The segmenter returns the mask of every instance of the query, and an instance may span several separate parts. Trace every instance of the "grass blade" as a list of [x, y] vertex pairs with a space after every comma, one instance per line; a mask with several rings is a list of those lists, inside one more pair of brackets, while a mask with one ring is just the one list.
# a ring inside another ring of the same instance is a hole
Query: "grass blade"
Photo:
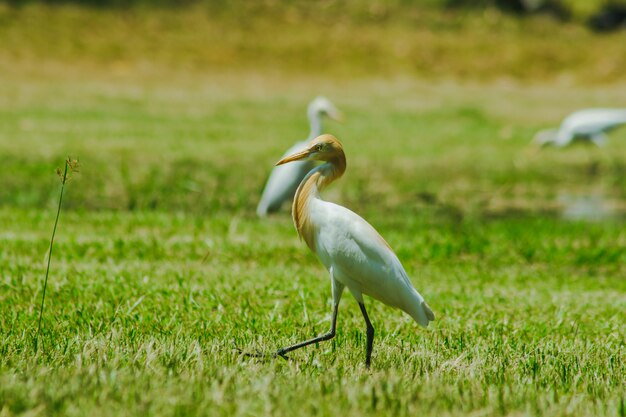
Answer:
[[[62, 183], [55, 221], [50, 241], [46, 272], [44, 280], [43, 289], [36, 335], [35, 334], [34, 347], [36, 352], [38, 349], [38, 342], [40, 333], [46, 294], [47, 286], [52, 255], [53, 245], [61, 209], [65, 184], [69, 178], [68, 175], [68, 169], [72, 172], [77, 171], [78, 166], [78, 162], [68, 157], [65, 162], [65, 166], [63, 174], [61, 178]], [[59, 169], [56, 173], [60, 175]]]

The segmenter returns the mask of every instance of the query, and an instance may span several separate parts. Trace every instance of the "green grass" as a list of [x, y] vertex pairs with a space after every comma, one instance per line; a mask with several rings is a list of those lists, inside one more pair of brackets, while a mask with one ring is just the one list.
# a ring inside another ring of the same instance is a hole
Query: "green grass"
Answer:
[[[570, 111], [587, 106], [623, 106], [626, 86], [606, 79], [600, 87], [576, 68], [577, 84], [545, 71], [536, 82], [504, 81], [499, 63], [480, 83], [463, 76], [465, 58], [454, 59], [443, 76], [423, 79], [393, 63], [388, 78], [371, 69], [354, 78], [318, 74], [287, 61], [275, 68], [247, 68], [246, 53], [258, 57], [255, 43], [221, 70], [184, 67], [198, 46], [185, 37], [201, 27], [202, 16], [141, 11], [157, 26], [172, 19], [190, 23], [170, 30], [180, 36], [157, 52], [131, 36], [121, 51], [145, 66], [104, 59], [95, 42], [107, 43], [139, 21], [117, 19], [117, 12], [33, 6], [10, 12], [37, 22], [91, 16], [95, 27], [121, 24], [107, 36], [84, 35], [85, 50], [62, 49], [72, 37], [63, 36], [46, 52], [42, 32], [34, 31], [20, 45], [7, 41], [28, 33], [11, 21], [0, 27], [0, 65], [7, 69], [0, 80], [0, 163], [3, 169], [0, 191], [0, 416], [61, 416], [178, 415], [243, 416], [342, 415], [619, 416], [625, 416], [626, 357], [624, 315], [626, 308], [626, 130], [614, 131], [606, 149], [581, 146], [535, 152], [527, 144], [536, 130], [553, 125]], [[297, 237], [287, 211], [262, 222], [253, 215], [268, 170], [287, 147], [308, 134], [303, 110], [311, 96], [327, 94], [348, 117], [344, 124], [330, 123], [326, 126], [344, 142], [348, 159], [348, 173], [324, 195], [364, 215], [390, 243], [438, 318], [427, 331], [419, 328], [408, 316], [369, 299], [365, 300], [376, 332], [372, 370], [364, 369], [365, 327], [356, 303], [347, 292], [340, 308], [336, 339], [292, 353], [292, 361], [249, 359], [238, 352], [272, 351], [325, 331], [330, 324], [330, 284], [326, 271]], [[38, 351], [34, 346], [46, 258], [60, 187], [55, 171], [69, 154], [80, 158], [82, 171], [67, 184], [56, 238]], [[596, 54], [598, 39], [567, 25], [545, 44], [562, 44], [572, 33]], [[538, 25], [542, 20], [516, 21], [505, 19], [503, 30], [517, 40], [515, 25]], [[564, 218], [580, 205], [598, 214], [587, 221]], [[398, 22], [379, 33], [405, 32], [410, 24]], [[465, 16], [461, 28], [481, 23]], [[57, 26], [72, 33], [74, 25]], [[19, 49], [20, 60], [8, 59]]]
[[[623, 198], [624, 137], [618, 130], [605, 151], [584, 147], [527, 154], [526, 145], [532, 132], [582, 102], [593, 101], [597, 91], [582, 88], [558, 92], [568, 98], [553, 109], [544, 89], [373, 81], [334, 85], [329, 81], [271, 80], [256, 90], [228, 78], [179, 80], [166, 86], [116, 83], [110, 81], [3, 83], [3, 91], [20, 100], [3, 104], [0, 132], [5, 178], [0, 215], [0, 286], [0, 403], [5, 414], [110, 415], [146, 413], [150, 415], [292, 415], [295, 406], [307, 414], [492, 415], [623, 415], [625, 363], [623, 314], [626, 304]], [[364, 326], [356, 304], [347, 294], [341, 306], [337, 339], [293, 353], [293, 362], [252, 360], [241, 357], [236, 349], [269, 351], [324, 331], [329, 324], [330, 290], [326, 272], [296, 236], [287, 212], [265, 222], [255, 219], [254, 206], [267, 171], [286, 146], [307, 133], [302, 109], [314, 90], [328, 91], [349, 117], [345, 125], [328, 125], [347, 145], [349, 172], [327, 195], [365, 215], [387, 238], [439, 318], [427, 332], [400, 313], [375, 302], [367, 302], [377, 332], [372, 371], [364, 370]], [[33, 349], [45, 256], [59, 184], [54, 171], [69, 151], [81, 157], [82, 172], [69, 183], [57, 237], [38, 354]], [[614, 210], [610, 220], [590, 223], [561, 220], [562, 194], [574, 195], [600, 194]], [[622, 91], [614, 88], [604, 92], [617, 102]]]

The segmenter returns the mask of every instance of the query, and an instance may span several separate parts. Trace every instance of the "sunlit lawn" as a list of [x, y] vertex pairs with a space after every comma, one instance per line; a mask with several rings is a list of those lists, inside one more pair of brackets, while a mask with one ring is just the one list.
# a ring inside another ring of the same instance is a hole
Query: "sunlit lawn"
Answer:
[[[346, 415], [624, 416], [626, 275], [626, 185], [626, 130], [616, 131], [604, 150], [586, 146], [541, 151], [527, 146], [533, 134], [581, 106], [623, 106], [625, 85], [584, 86], [574, 83], [506, 81], [474, 82], [424, 78], [405, 73], [389, 78], [374, 74], [353, 78], [248, 71], [203, 73], [159, 66], [108, 72], [102, 68], [89, 73], [90, 63], [36, 62], [27, 57], [0, 79], [0, 309], [0, 416], [190, 415], [239, 416]], [[292, 361], [250, 359], [239, 352], [268, 352], [326, 331], [330, 321], [330, 282], [322, 266], [297, 237], [288, 210], [262, 221], [253, 212], [267, 173], [286, 148], [307, 135], [306, 103], [317, 94], [326, 94], [347, 116], [345, 123], [325, 125], [346, 145], [348, 173], [324, 195], [365, 216], [394, 248], [413, 281], [438, 316], [428, 331], [420, 328], [405, 314], [368, 299], [367, 307], [376, 330], [372, 370], [364, 369], [365, 327], [356, 303], [347, 292], [340, 308], [336, 339], [292, 353]], [[83, 167], [68, 184], [55, 245], [39, 349], [33, 348], [46, 259], [60, 184], [55, 172], [68, 155], [79, 158]]]

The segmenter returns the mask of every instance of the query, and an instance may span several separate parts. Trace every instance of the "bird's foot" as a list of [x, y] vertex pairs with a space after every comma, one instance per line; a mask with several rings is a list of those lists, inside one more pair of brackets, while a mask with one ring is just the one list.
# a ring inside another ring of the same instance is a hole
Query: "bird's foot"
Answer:
[[262, 352], [258, 350], [255, 352], [247, 352], [238, 347], [233, 348], [237, 353], [245, 358], [260, 358], [264, 357], [263, 353]]
[[285, 355], [287, 354], [281, 349], [273, 353], [269, 353], [258, 350], [254, 352], [247, 352], [235, 346], [235, 350], [237, 353], [245, 358], [268, 359], [275, 359], [276, 357], [280, 357], [287, 360], [291, 359]]
[[277, 357], [279, 356], [284, 359], [287, 360], [291, 359], [286, 355], [286, 354], [285, 350], [283, 348], [279, 348], [273, 355], [273, 357]]

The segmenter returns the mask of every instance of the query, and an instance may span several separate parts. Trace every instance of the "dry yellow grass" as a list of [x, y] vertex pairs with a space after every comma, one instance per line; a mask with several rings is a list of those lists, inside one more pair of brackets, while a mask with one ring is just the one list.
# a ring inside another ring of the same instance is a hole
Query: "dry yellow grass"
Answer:
[[69, 66], [77, 72], [100, 72], [117, 74], [167, 72], [223, 73], [233, 71], [312, 75], [335, 78], [409, 76], [471, 80], [511, 79], [516, 80], [604, 84], [623, 80], [626, 55], [622, 34], [596, 35], [587, 30], [579, 18], [565, 24], [544, 16], [521, 19], [490, 9], [484, 12], [435, 8], [431, 5], [380, 4], [366, 8], [350, 3], [344, 6], [329, 2], [327, 7], [315, 7], [298, 3], [294, 6], [271, 6], [269, 2], [245, 3], [223, 8], [202, 5], [177, 9], [91, 9], [68, 5], [55, 7], [32, 5], [16, 9], [0, 4], [0, 63], [5, 71], [35, 72], [60, 66], [66, 72]]

